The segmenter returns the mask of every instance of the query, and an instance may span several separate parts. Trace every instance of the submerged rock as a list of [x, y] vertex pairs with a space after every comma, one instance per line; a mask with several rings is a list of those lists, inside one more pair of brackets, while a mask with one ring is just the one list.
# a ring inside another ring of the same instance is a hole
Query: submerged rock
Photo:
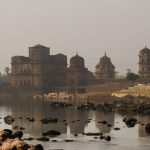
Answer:
[[112, 127], [112, 125], [111, 124], [107, 124], [107, 127]]
[[58, 119], [56, 118], [46, 118], [39, 120], [44, 124], [53, 123], [57, 123], [58, 121]]
[[119, 127], [115, 127], [114, 130], [120, 130], [120, 128]]
[[9, 125], [13, 123], [15, 120], [12, 116], [8, 115], [9, 116], [4, 117], [4, 122]]
[[100, 137], [101, 141], [102, 140], [105, 138], [102, 134]]
[[137, 119], [133, 118], [125, 118], [124, 117], [123, 122], [125, 122], [126, 126], [129, 128], [134, 127], [137, 123]]
[[21, 139], [23, 136], [23, 132], [21, 131], [17, 131], [12, 134], [13, 138], [17, 138]]
[[36, 140], [43, 141], [49, 141], [49, 138], [44, 136], [44, 137], [37, 138]]
[[34, 122], [35, 120], [33, 116], [32, 118], [27, 119], [31, 122]]
[[106, 142], [107, 141], [111, 141], [111, 137], [110, 136], [106, 136], [108, 137], [105, 137]]
[[23, 138], [23, 140], [31, 141], [35, 139], [31, 137], [27, 137], [29, 138]]
[[74, 142], [74, 140], [69, 139], [65, 139], [64, 142]]
[[100, 133], [94, 133], [88, 132], [90, 133], [85, 133], [86, 136], [100, 136], [102, 134]]
[[17, 130], [25, 130], [25, 128], [20, 126], [15, 126], [14, 129]]
[[51, 131], [43, 132], [42, 135], [45, 136], [57, 136], [61, 135], [61, 132], [54, 130], [49, 130]]
[[145, 130], [147, 134], [150, 134], [150, 123], [149, 123], [145, 126]]
[[38, 144], [34, 146], [34, 150], [44, 150], [43, 146], [40, 144]]

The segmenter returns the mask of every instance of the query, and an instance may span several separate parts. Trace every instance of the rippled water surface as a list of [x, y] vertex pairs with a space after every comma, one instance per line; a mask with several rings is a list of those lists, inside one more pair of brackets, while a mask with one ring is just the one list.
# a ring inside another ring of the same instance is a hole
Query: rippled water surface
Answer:
[[[106, 112], [92, 111], [81, 111], [76, 109], [72, 107], [68, 108], [51, 108], [49, 102], [44, 101], [40, 100], [20, 99], [9, 100], [0, 100], [0, 117], [3, 117], [0, 120], [0, 129], [8, 128], [13, 129], [16, 125], [19, 126], [25, 127], [24, 133], [24, 137], [35, 137], [33, 138], [41, 137], [43, 131], [47, 131], [52, 129], [60, 131], [62, 133], [59, 137], [50, 138], [50, 142], [42, 142], [35, 140], [27, 142], [29, 143], [36, 144], [41, 143], [44, 147], [44, 148], [48, 150], [53, 149], [76, 150], [105, 150], [109, 149], [114, 150], [124, 150], [128, 149], [139, 150], [145, 150], [149, 149], [150, 145], [150, 138], [145, 132], [145, 125], [138, 124], [133, 128], [127, 128], [125, 124], [122, 122], [123, 116], [128, 116], [137, 118], [142, 123], [146, 124], [150, 122], [150, 116], [141, 116], [134, 114], [118, 114], [114, 112], [109, 112], [111, 113]], [[104, 140], [100, 140], [99, 137], [96, 140], [93, 136], [89, 137], [82, 134], [89, 132], [97, 132], [104, 133], [105, 136], [110, 135], [113, 139], [109, 142]], [[59, 123], [41, 124], [40, 120], [46, 117], [59, 118]], [[10, 125], [6, 125], [3, 120], [6, 115], [10, 115], [16, 118], [14, 122]], [[97, 122], [105, 120], [113, 127], [108, 127], [104, 125]], [[25, 118], [34, 116], [35, 120], [34, 122], [30, 122]], [[64, 142], [65, 139], [71, 139], [75, 142]], [[118, 127], [122, 129], [118, 131], [114, 130], [114, 127]], [[67, 125], [62, 121], [66, 119]], [[59, 142], [52, 142], [56, 139]], [[73, 136], [78, 133], [77, 137]], [[19, 117], [23, 117], [23, 119], [19, 119]], [[87, 121], [91, 118], [91, 122]]]

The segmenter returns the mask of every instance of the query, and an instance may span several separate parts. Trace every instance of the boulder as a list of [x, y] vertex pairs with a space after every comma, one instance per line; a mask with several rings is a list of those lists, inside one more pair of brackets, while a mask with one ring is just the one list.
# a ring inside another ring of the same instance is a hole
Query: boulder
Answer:
[[23, 132], [21, 131], [17, 131], [12, 134], [13, 138], [17, 138], [21, 139], [23, 136]]
[[123, 120], [128, 128], [134, 127], [137, 123], [137, 119], [133, 118], [127, 118]]
[[148, 134], [150, 134], [150, 123], [148, 123], [145, 127], [145, 132]]
[[34, 150], [44, 150], [43, 146], [40, 144], [38, 144], [34, 146]]
[[36, 140], [42, 141], [46, 141], [44, 142], [49, 141], [49, 138], [44, 136], [44, 137], [37, 138]]
[[57, 136], [61, 135], [61, 132], [54, 130], [50, 130], [46, 132], [43, 132], [42, 135], [44, 136]]
[[111, 141], [111, 137], [110, 136], [106, 136], [108, 137], [105, 137], [106, 142], [107, 141]]
[[58, 119], [56, 118], [46, 118], [39, 120], [44, 124], [53, 123], [57, 123], [58, 121]]
[[4, 122], [9, 125], [13, 123], [15, 120], [12, 116], [8, 115], [9, 116], [4, 117]]

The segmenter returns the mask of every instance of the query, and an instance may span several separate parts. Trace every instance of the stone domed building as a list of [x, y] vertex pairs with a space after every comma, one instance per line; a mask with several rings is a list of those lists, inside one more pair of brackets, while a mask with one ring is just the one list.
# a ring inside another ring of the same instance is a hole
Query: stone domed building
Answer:
[[75, 57], [74, 55], [70, 60], [70, 65], [68, 69], [68, 83], [69, 87], [76, 87], [86, 85], [88, 81], [88, 70], [86, 67], [85, 69], [84, 58], [80, 56], [77, 53]]
[[105, 80], [110, 79], [115, 79], [115, 67], [112, 63], [110, 58], [108, 57], [107, 56], [105, 52], [105, 54], [101, 59], [100, 57], [100, 62], [96, 65], [95, 70], [96, 68], [95, 73], [96, 80], [97, 79], [107, 79]]
[[141, 51], [140, 49], [139, 56], [139, 73], [141, 80], [150, 80], [150, 49], [145, 46], [145, 49], [144, 47]]

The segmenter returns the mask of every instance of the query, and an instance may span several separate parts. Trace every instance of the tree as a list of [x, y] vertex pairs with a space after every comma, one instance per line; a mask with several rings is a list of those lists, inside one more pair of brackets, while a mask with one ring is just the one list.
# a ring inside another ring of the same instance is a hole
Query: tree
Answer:
[[10, 68], [9, 67], [5, 67], [4, 72], [5, 70], [6, 75], [9, 75], [10, 73]]
[[126, 71], [128, 71], [126, 77], [126, 79], [132, 82], [132, 85], [139, 77], [139, 75], [134, 73], [129, 69]]

